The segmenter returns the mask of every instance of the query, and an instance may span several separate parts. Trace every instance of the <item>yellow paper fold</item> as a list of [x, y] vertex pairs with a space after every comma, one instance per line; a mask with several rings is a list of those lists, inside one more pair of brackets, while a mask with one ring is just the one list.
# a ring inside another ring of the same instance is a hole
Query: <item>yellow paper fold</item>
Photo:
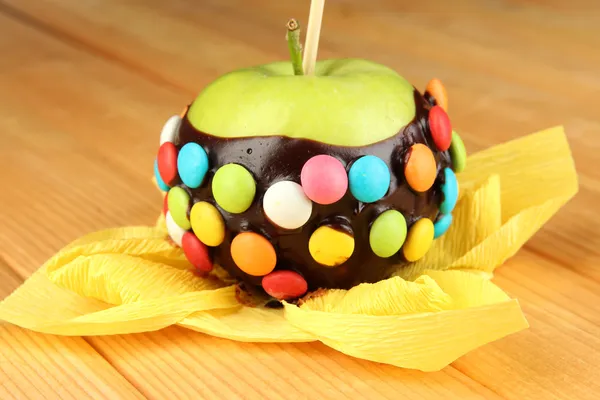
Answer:
[[[356, 308], [356, 299], [351, 292], [360, 290], [360, 286], [349, 290], [341, 302], [339, 309], [352, 312], [330, 312], [327, 301], [312, 301], [299, 307], [289, 304], [285, 306], [286, 318], [293, 324], [313, 334], [322, 342], [349, 355], [404, 367], [429, 371], [439, 370], [467, 352], [487, 343], [523, 329], [528, 326], [516, 300], [512, 300], [490, 282], [479, 276], [461, 271], [436, 271], [434, 276], [441, 278], [447, 291], [443, 291], [437, 284], [424, 290], [406, 292], [405, 281], [398, 277], [387, 280], [383, 285], [399, 295], [383, 303], [377, 298], [383, 288], [368, 284], [360, 297], [361, 306]], [[430, 286], [433, 279], [426, 275], [419, 278], [415, 284]], [[413, 298], [413, 306], [405, 309], [406, 298]], [[439, 295], [445, 299], [439, 303]], [[441, 303], [445, 308], [437, 310]], [[389, 286], [400, 286], [393, 289]]]
[[308, 342], [317, 340], [314, 336], [299, 327], [293, 325], [286, 319], [282, 310], [253, 307], [242, 307], [238, 309], [214, 310], [194, 314], [180, 322], [179, 325], [201, 332], [215, 336], [245, 342]]
[[61, 250], [0, 305], [0, 319], [35, 331], [63, 335], [87, 335], [120, 334], [157, 330], [175, 324], [212, 335], [240, 341], [265, 342], [301, 342], [318, 340], [349, 355], [403, 367], [430, 371], [442, 368], [470, 350], [527, 327], [527, 323], [516, 300], [511, 299], [488, 279], [494, 269], [517, 251], [577, 190], [577, 178], [566, 139], [561, 128], [554, 128], [489, 149], [469, 157], [467, 169], [459, 176], [461, 195], [454, 214], [454, 224], [421, 261], [398, 269], [395, 277], [373, 284], [363, 284], [348, 290], [321, 291], [296, 304], [284, 303], [284, 310], [244, 306], [238, 302], [233, 282], [221, 271], [208, 278], [200, 278], [194, 274], [182, 251], [168, 240], [162, 215], [154, 227], [125, 227], [98, 232], [82, 237]]
[[493, 147], [469, 157], [467, 170], [458, 175], [461, 196], [454, 213], [454, 223], [446, 234], [434, 242], [432, 249], [419, 261], [397, 271], [396, 275], [411, 280], [419, 276], [424, 269], [471, 269], [489, 273], [516, 253], [534, 233], [538, 231], [562, 206], [576, 194], [578, 187], [576, 171], [567, 140], [562, 127], [556, 127]]

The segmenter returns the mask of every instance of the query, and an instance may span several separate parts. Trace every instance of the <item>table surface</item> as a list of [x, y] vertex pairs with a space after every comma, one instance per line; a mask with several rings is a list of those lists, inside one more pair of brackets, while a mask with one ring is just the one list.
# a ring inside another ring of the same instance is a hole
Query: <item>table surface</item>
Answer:
[[[81, 338], [66, 338], [39, 334], [0, 324], [0, 398], [253, 398], [378, 398], [593, 399], [600, 391], [600, 246], [598, 206], [600, 189], [600, 115], [595, 97], [600, 95], [600, 4], [593, 0], [469, 0], [450, 2], [439, 0], [411, 4], [394, 0], [342, 0], [327, 2], [319, 57], [364, 57], [390, 65], [421, 89], [432, 76], [442, 79], [449, 92], [452, 122], [460, 131], [471, 152], [554, 125], [565, 125], [580, 176], [581, 192], [514, 257], [497, 271], [494, 282], [520, 301], [532, 327], [472, 352], [441, 371], [428, 374], [350, 358], [320, 344], [242, 344], [176, 328], [145, 334]], [[201, 88], [226, 71], [288, 57], [283, 28], [289, 16], [307, 20], [309, 1], [139, 0], [70, 1], [66, 0], [0, 0], [0, 246], [0, 296], [5, 297], [64, 244], [87, 232], [118, 225], [153, 224], [161, 206], [160, 196], [150, 181], [159, 132], [165, 120], [193, 98]]]

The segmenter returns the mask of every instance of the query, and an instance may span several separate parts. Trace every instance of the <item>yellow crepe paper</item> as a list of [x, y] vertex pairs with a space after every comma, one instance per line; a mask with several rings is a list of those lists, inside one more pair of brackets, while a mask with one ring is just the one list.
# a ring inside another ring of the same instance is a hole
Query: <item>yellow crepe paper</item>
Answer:
[[[425, 258], [407, 267], [399, 268], [394, 277], [374, 284], [363, 284], [348, 290], [328, 290], [308, 297], [296, 305], [287, 303], [279, 310], [243, 305], [238, 300], [233, 282], [220, 267], [208, 279], [195, 275], [181, 250], [168, 241], [163, 216], [159, 217], [155, 227], [126, 227], [93, 233], [77, 240], [61, 250], [0, 305], [0, 319], [35, 331], [63, 335], [89, 335], [122, 334], [157, 330], [175, 324], [212, 335], [240, 341], [263, 342], [301, 342], [318, 340], [346, 354], [402, 367], [430, 371], [441, 369], [470, 350], [528, 327], [516, 300], [510, 298], [489, 280], [494, 269], [517, 251], [577, 190], [577, 177], [563, 129], [554, 128], [476, 153], [468, 159], [467, 169], [459, 175], [461, 195], [454, 214], [454, 224], [446, 234], [437, 240]], [[254, 299], [259, 305], [263, 299]]]

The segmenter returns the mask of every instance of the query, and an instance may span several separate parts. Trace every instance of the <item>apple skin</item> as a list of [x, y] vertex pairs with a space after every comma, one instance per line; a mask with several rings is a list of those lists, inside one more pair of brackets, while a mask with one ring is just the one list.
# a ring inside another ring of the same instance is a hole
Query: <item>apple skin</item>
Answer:
[[315, 76], [294, 76], [291, 62], [280, 62], [234, 71], [219, 78], [203, 90], [191, 105], [188, 114], [189, 121], [197, 130], [225, 138], [280, 135], [295, 138], [309, 139], [332, 145], [353, 146], [363, 146], [392, 137], [415, 117], [414, 87], [391, 68], [369, 61], [360, 59], [338, 59], [317, 61]]

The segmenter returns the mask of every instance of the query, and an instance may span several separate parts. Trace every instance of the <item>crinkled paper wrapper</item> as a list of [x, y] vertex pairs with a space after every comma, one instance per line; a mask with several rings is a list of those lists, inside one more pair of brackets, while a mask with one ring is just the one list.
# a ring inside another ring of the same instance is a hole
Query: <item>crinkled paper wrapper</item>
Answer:
[[461, 197], [454, 213], [454, 224], [421, 261], [398, 270], [396, 276], [375, 284], [363, 284], [348, 290], [328, 290], [307, 298], [298, 305], [284, 303], [283, 309], [271, 309], [260, 306], [260, 299], [254, 299], [256, 306], [243, 305], [236, 294], [236, 286], [224, 273], [205, 278], [198, 277], [191, 269], [182, 251], [169, 242], [162, 217], [155, 227], [125, 227], [93, 233], [79, 239], [62, 249], [0, 305], [0, 319], [38, 332], [61, 335], [103, 335], [153, 331], [176, 325], [219, 337], [248, 342], [305, 342], [318, 340], [335, 349], [352, 356], [402, 367], [428, 371], [438, 370], [475, 348], [526, 328], [528, 324], [516, 299], [512, 299], [490, 280], [494, 269], [516, 253], [533, 234], [577, 192], [577, 178], [569, 147], [562, 129], [557, 127], [491, 148], [469, 157], [466, 171], [459, 174]]

